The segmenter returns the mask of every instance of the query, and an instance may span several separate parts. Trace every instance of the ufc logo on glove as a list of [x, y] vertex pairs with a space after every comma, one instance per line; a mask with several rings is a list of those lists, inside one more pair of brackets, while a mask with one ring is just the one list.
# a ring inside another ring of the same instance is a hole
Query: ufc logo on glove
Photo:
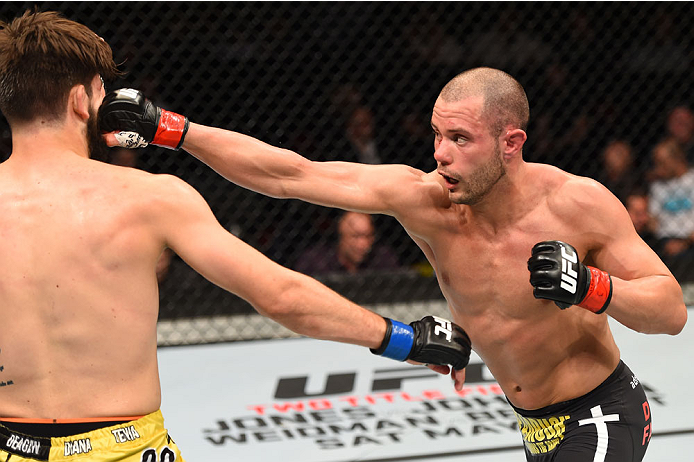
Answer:
[[466, 332], [459, 326], [447, 320], [433, 316], [425, 316], [421, 320], [412, 322], [408, 325], [386, 318], [387, 328], [383, 341], [380, 347], [376, 349], [370, 349], [372, 353], [400, 361], [411, 360], [425, 364], [442, 365], [451, 365], [456, 371], [464, 368], [468, 365], [471, 349], [471, 342]]
[[561, 248], [562, 264], [561, 288], [575, 295], [577, 288], [578, 273], [572, 268], [578, 261], [577, 254], [574, 252], [568, 255], [566, 247], [562, 246]]
[[530, 272], [530, 280], [535, 298], [552, 300], [561, 310], [576, 305], [598, 314], [603, 313], [610, 303], [612, 294], [612, 280], [609, 274], [597, 268], [585, 265], [578, 259], [578, 253], [574, 247], [567, 243], [555, 240], [541, 242], [533, 246], [527, 268]]
[[452, 327], [451, 322], [445, 319], [436, 316], [432, 316], [435, 322], [440, 325], [435, 326], [434, 332], [436, 335], [445, 334], [446, 340], [450, 342], [452, 338]]

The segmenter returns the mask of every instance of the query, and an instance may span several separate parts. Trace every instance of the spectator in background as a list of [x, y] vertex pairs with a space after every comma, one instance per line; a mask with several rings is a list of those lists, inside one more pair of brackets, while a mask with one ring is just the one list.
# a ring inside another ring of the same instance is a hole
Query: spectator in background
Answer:
[[345, 212], [338, 221], [338, 240], [336, 245], [318, 245], [309, 249], [300, 256], [295, 266], [296, 271], [311, 275], [334, 273], [344, 273], [355, 274], [363, 270], [381, 270], [394, 269], [399, 266], [398, 260], [394, 253], [389, 247], [380, 245], [374, 246], [375, 237], [373, 221], [371, 215], [354, 212]]
[[406, 164], [424, 171], [430, 171], [436, 168], [436, 163], [432, 155], [434, 148], [431, 138], [431, 128], [429, 123], [430, 113], [410, 111], [401, 116], [399, 128], [402, 130], [404, 143], [400, 140], [396, 140], [392, 150], [394, 163], [399, 163]]
[[355, 83], [339, 83], [331, 91], [329, 98], [331, 107], [337, 114], [340, 119], [345, 119], [358, 107], [364, 104], [364, 96]]
[[[588, 105], [593, 103], [590, 98], [586, 97], [584, 105], [575, 105], [576, 96], [573, 90], [582, 88], [574, 83], [575, 76], [566, 62], [560, 61], [555, 61], [546, 66], [543, 73], [539, 78], [542, 83], [541, 87], [543, 91], [539, 92], [537, 98], [544, 110], [537, 115], [533, 123], [533, 131], [536, 136], [529, 154], [533, 161], [553, 164], [572, 173], [580, 173], [591, 177], [596, 172], [583, 172], [581, 153], [585, 152], [585, 147], [591, 144], [590, 136], [597, 114]], [[556, 152], [563, 152], [563, 156], [557, 156]]]
[[652, 153], [653, 168], [650, 174], [652, 181], [649, 197], [649, 210], [658, 223], [656, 235], [661, 241], [661, 256], [678, 280], [694, 280], [694, 249], [692, 245], [694, 238], [694, 170], [690, 169], [683, 150], [679, 143], [671, 138], [657, 144]]
[[597, 179], [625, 204], [627, 196], [637, 187], [642, 186], [642, 175], [635, 171], [634, 166], [634, 158], [632, 146], [626, 140], [612, 140], [604, 149], [602, 153], [602, 167]]
[[[337, 160], [370, 164], [383, 164], [384, 157], [382, 153], [382, 145], [377, 141], [373, 111], [366, 102], [365, 97], [356, 84], [350, 83], [344, 83], [335, 87], [329, 95], [330, 105], [330, 114], [338, 128], [335, 138], [330, 145], [332, 149], [320, 149], [320, 156], [329, 156], [315, 160]], [[333, 127], [328, 127], [326, 132], [331, 132]]]
[[649, 198], [646, 192], [639, 190], [635, 190], [626, 195], [624, 203], [627, 210], [636, 230], [639, 235], [656, 253], [660, 254], [660, 247], [656, 236], [657, 222], [651, 214], [649, 210]]
[[353, 152], [354, 153], [345, 160], [355, 161], [368, 164], [381, 164], [382, 162], [375, 136], [374, 117], [372, 110], [364, 105], [360, 105], [353, 110], [346, 123], [345, 133]]
[[673, 138], [681, 146], [685, 153], [688, 162], [694, 162], [694, 114], [691, 109], [686, 106], [677, 106], [668, 113], [667, 123], [666, 127], [668, 136]]

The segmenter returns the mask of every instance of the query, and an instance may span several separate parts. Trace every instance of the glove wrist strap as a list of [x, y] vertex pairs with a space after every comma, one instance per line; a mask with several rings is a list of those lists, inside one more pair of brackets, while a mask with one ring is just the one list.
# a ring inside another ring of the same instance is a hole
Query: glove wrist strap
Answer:
[[178, 150], [182, 144], [189, 127], [189, 121], [185, 116], [169, 111], [161, 109], [159, 121], [155, 135], [152, 141], [152, 144], [173, 149]]
[[412, 327], [397, 321], [385, 318], [388, 325], [387, 330], [382, 343], [377, 350], [371, 349], [371, 353], [403, 362], [408, 357], [414, 345], [414, 331]]
[[597, 314], [601, 314], [605, 311], [611, 300], [612, 294], [612, 281], [609, 274], [594, 267], [587, 266], [590, 276], [590, 282], [585, 298], [577, 305]]

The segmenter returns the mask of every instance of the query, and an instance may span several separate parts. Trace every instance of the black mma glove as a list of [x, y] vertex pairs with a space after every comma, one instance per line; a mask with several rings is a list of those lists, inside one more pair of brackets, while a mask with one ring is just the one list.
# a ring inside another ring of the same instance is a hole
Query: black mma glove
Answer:
[[471, 342], [465, 331], [457, 325], [447, 320], [433, 316], [427, 316], [408, 325], [385, 318], [388, 325], [384, 339], [378, 350], [371, 349], [372, 353], [401, 361], [410, 360], [433, 365], [450, 365], [457, 370], [464, 369], [469, 361], [471, 350]]
[[535, 245], [532, 250], [532, 255], [528, 261], [528, 268], [530, 272], [530, 283], [534, 288], [533, 293], [535, 298], [553, 300], [559, 308], [564, 309], [576, 304], [597, 314], [603, 313], [611, 301], [612, 291], [612, 282], [609, 274], [596, 268], [585, 265], [579, 261], [577, 251], [570, 245], [560, 241], [544, 241]]
[[139, 91], [134, 89], [125, 88], [109, 92], [105, 97], [98, 112], [99, 129], [104, 133], [117, 131], [116, 137], [121, 147], [132, 148], [142, 147], [151, 144], [177, 150], [182, 144], [189, 125], [188, 119], [181, 115], [159, 108], [150, 101]]

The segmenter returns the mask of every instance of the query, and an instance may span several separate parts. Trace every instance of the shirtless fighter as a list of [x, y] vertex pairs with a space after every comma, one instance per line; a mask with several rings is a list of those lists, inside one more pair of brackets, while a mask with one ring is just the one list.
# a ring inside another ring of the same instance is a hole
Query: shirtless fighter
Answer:
[[249, 301], [259, 312], [304, 335], [366, 346], [387, 357], [440, 365], [430, 368], [447, 374], [449, 363], [459, 370], [466, 366], [470, 352], [469, 338], [457, 325], [429, 316], [408, 325], [385, 319], [352, 303], [307, 276], [283, 268], [224, 230], [198, 192], [179, 179], [111, 165], [89, 159], [102, 141], [95, 118], [105, 93], [101, 75], [108, 79], [118, 75], [110, 47], [91, 30], [56, 13], [28, 11], [10, 23], [0, 23], [0, 108], [11, 126], [13, 150], [9, 159], [0, 165], [0, 454], [1, 462], [86, 460], [100, 462], [182, 461], [179, 451], [163, 424], [156, 349], [156, 327], [158, 307], [157, 262], [162, 251], [169, 246], [191, 266], [213, 282]]
[[[194, 124], [173, 126], [161, 111], [138, 94], [116, 92], [108, 96], [100, 112], [109, 144], [137, 145], [149, 142], [173, 148], [182, 147], [232, 182], [273, 197], [297, 198], [318, 204], [369, 213], [383, 213], [396, 217], [423, 251], [434, 268], [455, 322], [466, 329], [476, 350], [499, 383], [516, 411], [528, 461], [641, 461], [650, 439], [650, 412], [645, 393], [623, 361], [607, 324], [608, 315], [637, 332], [678, 334], [688, 319], [680, 286], [662, 262], [638, 236], [623, 206], [605, 187], [590, 179], [575, 176], [549, 165], [524, 162], [522, 155], [530, 109], [522, 85], [503, 71], [479, 67], [456, 76], [443, 89], [435, 103], [431, 120], [437, 170], [427, 173], [402, 165], [369, 165], [339, 162], [312, 162], [288, 150], [277, 148], [242, 134]], [[163, 129], [177, 136], [160, 137]]]

